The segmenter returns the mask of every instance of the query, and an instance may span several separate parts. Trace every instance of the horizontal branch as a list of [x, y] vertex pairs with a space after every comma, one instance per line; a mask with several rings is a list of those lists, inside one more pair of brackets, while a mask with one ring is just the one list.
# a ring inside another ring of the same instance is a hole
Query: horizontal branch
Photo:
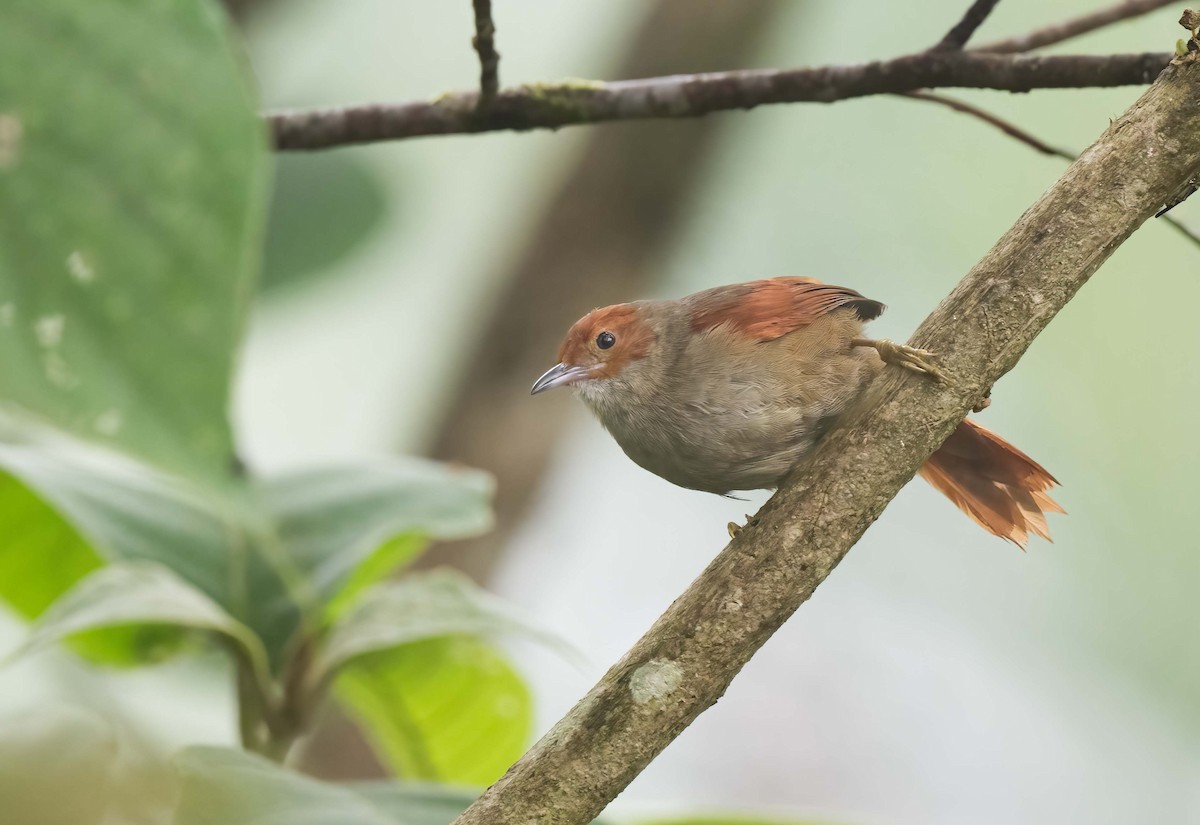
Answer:
[[901, 370], [888, 370], [871, 386], [856, 418], [835, 428], [732, 542], [601, 681], [512, 768], [457, 820], [457, 825], [580, 825], [589, 821], [702, 712], [717, 701], [746, 662], [810, 595], [994, 382], [1014, 366], [1033, 341], [1118, 246], [1200, 167], [1200, 60], [1190, 58], [1171, 68], [1069, 168], [994, 246], [918, 329], [911, 343], [936, 352], [955, 383], [947, 387]]
[[1099, 56], [1026, 56], [957, 52], [930, 52], [862, 64], [781, 70], [748, 70], [600, 83], [588, 81], [527, 85], [501, 91], [484, 110], [478, 110], [479, 92], [455, 92], [429, 101], [272, 113], [268, 117], [277, 150], [307, 150], [424, 136], [513, 130], [554, 129], [568, 125], [654, 118], [690, 118], [720, 111], [747, 109], [769, 104], [835, 101], [864, 96], [942, 87], [985, 88], [1021, 92], [1042, 88], [1080, 88], [1149, 84], [1170, 60], [1172, 55], [1152, 53]]

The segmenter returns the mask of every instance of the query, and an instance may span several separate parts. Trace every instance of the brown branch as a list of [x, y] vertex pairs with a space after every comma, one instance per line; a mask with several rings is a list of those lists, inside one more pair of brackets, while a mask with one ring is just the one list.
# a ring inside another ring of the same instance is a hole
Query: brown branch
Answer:
[[749, 658], [816, 589], [895, 495], [993, 383], [1013, 367], [1038, 335], [1116, 248], [1200, 167], [1200, 60], [1169, 68], [1149, 90], [1091, 146], [997, 243], [918, 329], [911, 343], [936, 352], [955, 383], [946, 387], [900, 370], [889, 370], [870, 388], [857, 416], [834, 430], [728, 546], [601, 681], [514, 766], [457, 820], [458, 825], [503, 825], [536, 822], [546, 825], [581, 825], [591, 819], [702, 712], [717, 701]]
[[928, 92], [917, 91], [904, 93], [904, 97], [938, 104], [982, 121], [1039, 152], [1072, 161], [1076, 160], [1076, 155], [1070, 152], [1050, 145], [1021, 128], [985, 110], [960, 100]]
[[1100, 9], [1078, 17], [1042, 28], [1029, 33], [972, 47], [972, 51], [992, 53], [1020, 53], [1054, 44], [1085, 34], [1103, 27], [1171, 5], [1176, 5], [1179, 0], [1123, 0], [1112, 6]]
[[268, 115], [277, 150], [306, 150], [432, 135], [463, 134], [507, 130], [553, 129], [574, 124], [658, 118], [690, 118], [720, 111], [748, 109], [761, 105], [802, 102], [828, 102], [883, 93], [896, 93], [936, 87], [987, 88], [1022, 92], [1037, 88], [1109, 87], [1150, 83], [1170, 60], [1172, 55], [1153, 53], [1100, 56], [1016, 56], [963, 52], [931, 52], [857, 65], [781, 70], [748, 70], [601, 83], [586, 81], [516, 87], [499, 93], [485, 111], [478, 111], [478, 92], [451, 93], [429, 102], [367, 105], [307, 111], [284, 112]]
[[[1070, 162], [1075, 160], [1077, 155], [1066, 150], [1052, 146], [1016, 125], [980, 108], [957, 99], [926, 92], [908, 92], [904, 97], [935, 103], [975, 118], [987, 124], [1039, 152], [1061, 158]], [[1171, 209], [1200, 188], [1200, 174], [1187, 183], [1184, 188], [1166, 202], [1166, 205], [1153, 216], [1168, 224], [1193, 244], [1200, 248], [1200, 235], [1193, 231], [1182, 222], [1166, 214]]]
[[478, 54], [481, 67], [480, 82], [480, 91], [477, 104], [481, 109], [487, 106], [499, 91], [498, 69], [500, 56], [495, 47], [495, 26], [492, 18], [491, 0], [473, 0], [475, 24], [475, 34], [472, 40], [472, 45]]
[[930, 51], [957, 51], [962, 49], [990, 14], [1000, 0], [975, 0], [964, 15]]

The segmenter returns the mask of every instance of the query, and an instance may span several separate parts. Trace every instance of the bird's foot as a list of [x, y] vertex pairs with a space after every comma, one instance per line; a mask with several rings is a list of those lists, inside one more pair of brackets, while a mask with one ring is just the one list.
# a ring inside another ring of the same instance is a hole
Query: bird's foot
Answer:
[[972, 413], [980, 413], [991, 405], [990, 392], [990, 388], [972, 409]]
[[[729, 522], [727, 525], [729, 536], [731, 540], [735, 538], [744, 527], [734, 522]], [[746, 513], [745, 517], [747, 521], [745, 526], [750, 526], [757, 522], [757, 518]]]
[[937, 356], [932, 352], [897, 343], [886, 339], [853, 339], [852, 346], [868, 346], [874, 348], [885, 363], [930, 376], [940, 383], [948, 385], [952, 383], [948, 376], [931, 361]]

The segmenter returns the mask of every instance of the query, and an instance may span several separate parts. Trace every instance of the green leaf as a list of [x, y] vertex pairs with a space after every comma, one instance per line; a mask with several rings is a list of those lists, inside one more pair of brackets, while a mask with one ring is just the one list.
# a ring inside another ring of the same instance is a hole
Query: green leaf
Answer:
[[697, 815], [657, 818], [646, 820], [637, 820], [633, 825], [832, 825], [832, 821], [824, 819], [818, 820], [805, 818], [801, 819], [779, 816], [766, 817], [749, 814], [738, 814]]
[[379, 174], [366, 163], [364, 156], [349, 153], [325, 152], [321, 153], [285, 153], [278, 155], [274, 190], [269, 211], [262, 281], [264, 291], [294, 286], [324, 272], [360, 245], [379, 224], [387, 207], [386, 195]]
[[402, 777], [479, 784], [492, 782], [522, 753], [529, 734], [532, 715], [527, 687], [503, 658], [476, 638], [496, 633], [515, 633], [572, 652], [568, 645], [516, 613], [508, 604], [476, 587], [467, 577], [453, 571], [435, 571], [376, 586], [367, 592], [357, 606], [334, 625], [319, 652], [313, 673], [319, 684], [335, 680], [336, 692], [396, 773]]
[[404, 778], [479, 785], [492, 783], [521, 755], [527, 743], [532, 725], [532, 703], [528, 688], [504, 657], [477, 639], [469, 637], [442, 637], [405, 645], [358, 659], [342, 670], [334, 691], [396, 774]]
[[335, 594], [325, 606], [324, 615], [326, 623], [332, 623], [347, 612], [370, 586], [384, 579], [392, 573], [401, 569], [421, 555], [430, 542], [423, 535], [412, 533], [406, 533], [387, 540], [355, 567]]
[[491, 526], [490, 498], [494, 483], [482, 472], [414, 459], [399, 459], [386, 462], [311, 470], [270, 479], [262, 485], [261, 497], [291, 562], [302, 572], [322, 603], [329, 605], [329, 616], [344, 610], [359, 592], [420, 553], [426, 539], [452, 539], [475, 535]]
[[[315, 625], [351, 604], [359, 592], [419, 551], [425, 536], [448, 537], [475, 533], [488, 523], [490, 482], [485, 475], [415, 460], [290, 475], [247, 492], [243, 498], [221, 495], [136, 465], [96, 460], [79, 452], [0, 445], [0, 466], [12, 475], [0, 478], [0, 502], [6, 526], [0, 533], [0, 595], [28, 617], [34, 617], [88, 572], [110, 561], [151, 561], [169, 568], [261, 638], [275, 669], [300, 625], [302, 605]], [[108, 632], [106, 661], [143, 661], [164, 642], [143, 628], [123, 646]]]
[[[376, 781], [355, 783], [347, 786], [404, 825], [449, 825], [479, 796], [480, 790], [425, 782]], [[592, 825], [603, 825], [604, 819], [595, 819]]]
[[35, 618], [73, 584], [105, 562], [59, 513], [33, 490], [16, 477], [0, 473], [0, 513], [3, 519], [0, 531], [0, 596], [24, 618]]
[[21, 416], [121, 450], [193, 478], [227, 480], [234, 455], [227, 415], [230, 378], [253, 290], [266, 203], [267, 158], [265, 133], [217, 4], [201, 0], [7, 0], [0, 35], [0, 402]]
[[314, 671], [318, 679], [327, 680], [360, 657], [419, 641], [444, 636], [486, 636], [499, 633], [509, 633], [530, 638], [569, 654], [576, 652], [567, 643], [520, 614], [506, 602], [479, 588], [466, 576], [451, 570], [438, 570], [409, 576], [401, 580], [379, 585], [368, 591], [356, 607], [333, 626], [320, 652]]
[[405, 825], [449, 825], [481, 794], [479, 789], [452, 786], [426, 782], [375, 781], [355, 783], [346, 786], [352, 791], [371, 802], [374, 806]]
[[207, 596], [162, 566], [148, 563], [110, 564], [89, 575], [59, 599], [38, 619], [20, 653], [32, 653], [56, 642], [87, 631], [143, 624], [163, 625], [215, 632], [224, 636], [235, 645], [241, 657], [248, 661], [263, 686], [269, 683], [267, 657], [260, 641], [252, 631], [234, 619]]
[[[134, 466], [89, 460], [78, 453], [0, 445], [0, 465], [13, 476], [0, 485], [0, 495], [20, 506], [17, 531], [0, 530], [0, 569], [14, 575], [0, 578], [0, 598], [22, 605], [24, 615], [35, 616], [89, 571], [107, 562], [153, 562], [168, 568], [260, 636], [276, 663], [298, 620], [286, 575], [286, 558], [271, 557], [263, 548], [273, 546], [261, 534], [269, 534], [269, 526], [255, 526], [252, 515], [228, 500], [214, 498], [181, 481]], [[145, 659], [147, 653], [133, 637], [126, 658]], [[33, 600], [24, 594], [28, 591], [39, 594]]]
[[281, 767], [265, 759], [236, 750], [212, 747], [193, 747], [185, 750], [175, 758], [182, 789], [172, 825], [342, 825], [408, 825], [378, 810], [370, 801], [348, 789], [306, 777]]

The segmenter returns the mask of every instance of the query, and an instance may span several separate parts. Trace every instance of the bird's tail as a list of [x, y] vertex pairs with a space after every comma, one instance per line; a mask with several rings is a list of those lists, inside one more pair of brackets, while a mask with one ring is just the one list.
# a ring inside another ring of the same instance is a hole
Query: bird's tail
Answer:
[[1066, 512], [1046, 492], [1059, 483], [1047, 471], [1025, 454], [995, 434], [970, 420], [964, 420], [947, 440], [927, 461], [920, 471], [921, 476], [990, 533], [1013, 542], [1023, 549], [1030, 532], [1050, 540], [1045, 514]]

